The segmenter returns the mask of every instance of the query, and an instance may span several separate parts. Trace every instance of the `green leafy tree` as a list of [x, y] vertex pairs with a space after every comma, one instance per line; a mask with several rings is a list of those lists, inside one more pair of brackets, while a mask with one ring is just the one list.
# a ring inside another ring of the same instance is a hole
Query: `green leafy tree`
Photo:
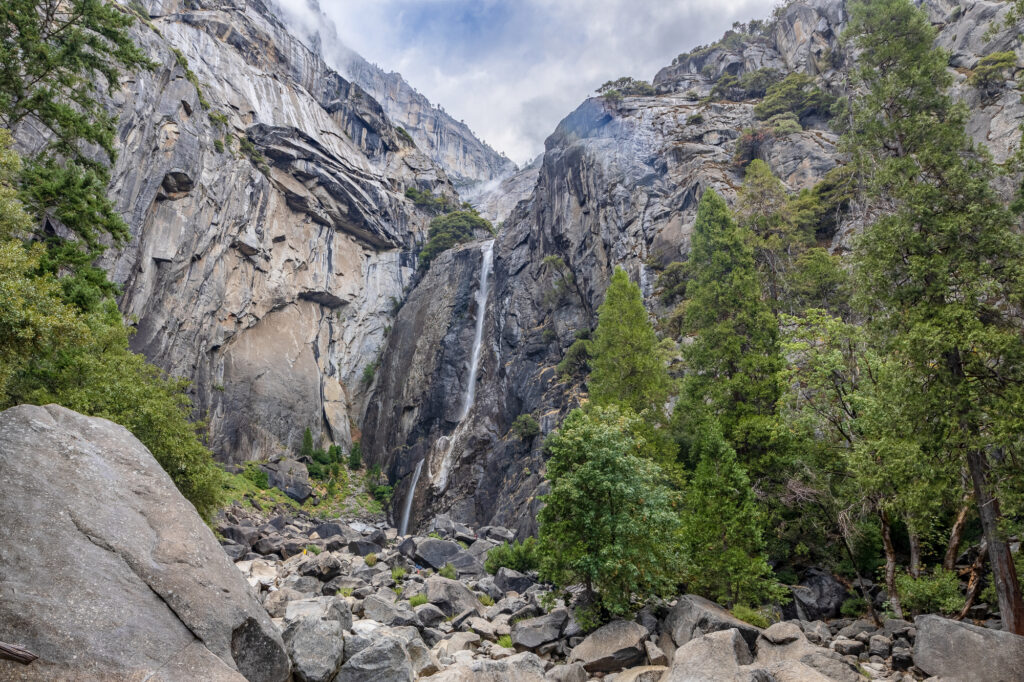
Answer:
[[621, 404], [639, 413], [645, 411], [662, 412], [671, 387], [665, 361], [638, 286], [632, 282], [623, 268], [616, 268], [599, 311], [598, 322], [590, 348], [591, 375], [588, 384], [591, 399], [598, 405]]
[[674, 422], [685, 440], [694, 425], [709, 417], [719, 421], [727, 439], [740, 456], [740, 461], [759, 476], [770, 469], [765, 444], [770, 442], [776, 402], [780, 392], [778, 373], [782, 365], [778, 347], [778, 327], [775, 317], [762, 299], [751, 243], [750, 232], [737, 225], [721, 197], [709, 189], [703, 195], [699, 205], [688, 265], [691, 279], [688, 283], [684, 330], [695, 338], [683, 349], [688, 372], [683, 382], [682, 395], [675, 409]]
[[634, 600], [671, 592], [675, 586], [677, 516], [673, 496], [664, 483], [658, 466], [641, 454], [642, 444], [631, 434], [637, 430], [638, 417], [628, 409], [610, 406], [573, 410], [559, 429], [549, 435], [545, 446], [550, 454], [546, 475], [551, 487], [539, 516], [541, 570], [543, 577], [561, 586], [583, 583], [594, 599], [601, 617], [629, 615], [637, 605]]
[[80, 278], [64, 276], [61, 282], [74, 301], [84, 308], [98, 303], [103, 294], [112, 291], [108, 281], [90, 265], [103, 248], [105, 236], [117, 243], [127, 238], [129, 229], [105, 194], [110, 177], [108, 166], [115, 159], [115, 120], [97, 99], [103, 88], [110, 94], [119, 86], [121, 70], [150, 67], [150, 62], [134, 43], [128, 31], [135, 18], [116, 4], [99, 0], [11, 0], [0, 5], [0, 126], [12, 131], [28, 125], [48, 136], [48, 144], [28, 160], [21, 172], [19, 188], [23, 202], [41, 227], [44, 215], [58, 222], [75, 234], [79, 243], [50, 238], [48, 254], [42, 263], [52, 271], [72, 269]]
[[997, 589], [1004, 629], [1024, 635], [1024, 604], [1002, 524], [1000, 492], [1021, 475], [1017, 460], [1024, 407], [1024, 345], [1021, 341], [1021, 303], [1024, 290], [1024, 240], [1014, 228], [1015, 219], [993, 190], [994, 167], [986, 152], [975, 148], [966, 132], [967, 110], [949, 96], [948, 54], [934, 47], [935, 33], [924, 12], [905, 0], [877, 0], [852, 4], [848, 38], [862, 54], [852, 75], [854, 85], [863, 94], [850, 102], [850, 129], [843, 142], [868, 179], [870, 192], [890, 211], [867, 228], [855, 247], [855, 274], [861, 310], [871, 319], [874, 342], [903, 365], [898, 403], [910, 423], [927, 425], [930, 432], [923, 448], [937, 460], [947, 458], [963, 463], [970, 473]]
[[431, 261], [439, 254], [451, 248], [457, 244], [472, 240], [477, 230], [487, 231], [493, 235], [494, 229], [490, 222], [480, 216], [474, 210], [457, 211], [432, 219], [428, 232], [428, 240], [425, 246], [419, 254], [420, 271], [429, 269]]
[[303, 431], [302, 444], [300, 450], [300, 456], [310, 458], [312, 458], [314, 454], [314, 442], [311, 430], [308, 426]]
[[795, 114], [802, 124], [813, 116], [828, 116], [835, 99], [817, 86], [813, 77], [804, 73], [794, 72], [768, 87], [764, 99], [754, 107], [755, 116], [762, 121], [777, 115], [788, 113]]
[[708, 420], [699, 425], [692, 450], [699, 462], [683, 498], [681, 531], [684, 575], [687, 588], [717, 601], [730, 608], [738, 604], [757, 606], [765, 601], [782, 599], [786, 591], [776, 580], [763, 554], [765, 546], [762, 533], [764, 518], [758, 507], [747, 474], [713, 420]]

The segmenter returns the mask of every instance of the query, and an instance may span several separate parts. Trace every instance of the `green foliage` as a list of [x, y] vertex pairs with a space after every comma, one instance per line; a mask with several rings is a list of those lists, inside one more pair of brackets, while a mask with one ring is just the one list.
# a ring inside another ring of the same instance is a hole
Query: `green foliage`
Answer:
[[965, 598], [960, 592], [960, 581], [955, 571], [946, 571], [937, 566], [932, 575], [923, 575], [916, 579], [908, 574], [901, 574], [896, 579], [897, 590], [903, 606], [914, 614], [929, 613], [958, 614], [965, 604]]
[[763, 629], [770, 626], [771, 622], [767, 616], [762, 612], [742, 604], [736, 604], [731, 610], [732, 615], [745, 622]]
[[662, 412], [671, 386], [665, 361], [638, 287], [621, 268], [617, 267], [598, 313], [599, 320], [590, 349], [592, 370], [588, 384], [592, 401], [598, 405], [620, 404], [638, 412], [649, 410], [657, 414]]
[[348, 468], [352, 470], [358, 470], [362, 465], [362, 458], [361, 441], [353, 441], [349, 454], [348, 461]]
[[551, 309], [556, 308], [567, 300], [570, 291], [575, 282], [573, 274], [561, 257], [553, 254], [545, 257], [542, 262], [547, 270], [552, 281], [551, 287], [544, 293], [543, 300], [544, 306]]
[[353, 595], [354, 589], [350, 587], [343, 587], [338, 590], [336, 594], [338, 596], [345, 597], [349, 597]]
[[248, 480], [261, 490], [265, 490], [270, 488], [268, 476], [266, 472], [255, 462], [250, 461], [245, 464], [243, 469], [242, 476]]
[[372, 498], [376, 500], [385, 506], [390, 503], [391, 498], [393, 494], [393, 486], [380, 483], [381, 477], [381, 470], [379, 465], [374, 465], [365, 473], [365, 486]]
[[769, 68], [762, 68], [755, 71], [746, 73], [739, 77], [729, 74], [725, 74], [716, 82], [709, 95], [710, 99], [722, 99], [734, 101], [741, 101], [765, 96], [768, 89], [780, 79], [781, 75], [777, 70]]
[[675, 585], [677, 519], [673, 495], [663, 482], [659, 467], [641, 454], [641, 444], [632, 435], [638, 419], [629, 409], [612, 406], [573, 411], [558, 430], [549, 436], [545, 445], [550, 455], [546, 470], [551, 490], [540, 513], [540, 536], [541, 576], [560, 586], [582, 583], [592, 592], [604, 615], [623, 616], [634, 610], [634, 597], [644, 601], [648, 596], [672, 592]]
[[439, 568], [438, 574], [442, 577], [454, 580], [457, 578], [457, 573], [454, 567], [451, 563], [446, 563], [440, 570]]
[[568, 379], [585, 377], [590, 370], [591, 348], [591, 340], [587, 338], [577, 338], [570, 346], [557, 366], [557, 370], [562, 377]]
[[515, 541], [494, 547], [488, 552], [485, 562], [485, 570], [491, 574], [495, 574], [502, 567], [521, 572], [536, 570], [540, 567], [540, 548], [535, 538], [527, 538], [522, 541]]
[[392, 580], [396, 582], [401, 582], [406, 577], [406, 572], [404, 568], [399, 566], [395, 566], [397, 567], [392, 568], [391, 575]]
[[790, 113], [796, 115], [801, 124], [814, 116], [827, 118], [836, 99], [816, 85], [813, 77], [805, 73], [795, 72], [788, 75], [780, 81], [769, 86], [763, 100], [754, 108], [755, 116], [761, 120], [769, 119], [780, 114]]
[[398, 126], [396, 129], [398, 136], [403, 140], [410, 146], [415, 146], [414, 140], [409, 132], [403, 127]]
[[494, 233], [491, 223], [478, 215], [475, 211], [457, 211], [433, 219], [430, 224], [427, 243], [419, 255], [420, 268], [422, 272], [428, 269], [433, 258], [457, 244], [472, 240], [476, 231], [481, 230]]
[[378, 557], [377, 557], [376, 553], [369, 553], [363, 558], [367, 566], [372, 567], [376, 565], [378, 561]]
[[668, 305], [672, 305], [676, 303], [685, 296], [687, 282], [689, 278], [688, 274], [688, 270], [685, 262], [673, 262], [660, 274], [656, 286], [662, 290], [660, 297], [663, 304]]
[[783, 599], [787, 591], [775, 580], [763, 553], [765, 546], [762, 534], [763, 516], [757, 504], [746, 472], [714, 421], [708, 420], [698, 426], [690, 453], [699, 462], [686, 491], [682, 507], [683, 572], [688, 589], [730, 607], [739, 604], [757, 605], [766, 601]]
[[305, 552], [307, 552], [316, 555], [320, 554], [322, 550], [318, 545], [312, 544], [308, 544], [305, 548]]
[[306, 427], [303, 433], [302, 442], [299, 454], [303, 457], [312, 458], [314, 450], [314, 442], [312, 433], [310, 428]]
[[413, 201], [416, 206], [423, 208], [432, 213], [445, 213], [454, 209], [454, 205], [450, 202], [449, 198], [443, 195], [434, 195], [427, 191], [421, 190], [417, 187], [411, 186], [405, 190], [405, 196]]
[[982, 58], [978, 63], [968, 80], [969, 84], [978, 89], [984, 99], [989, 99], [998, 93], [1013, 73], [1017, 67], [1017, 61], [1016, 54], [1011, 51], [993, 53]]
[[427, 603], [428, 601], [427, 595], [424, 593], [420, 593], [410, 597], [409, 602], [410, 607], [413, 608]]
[[477, 596], [480, 603], [484, 606], [493, 606], [495, 602], [492, 597], [484, 593], [477, 594]]
[[366, 365], [363, 370], [361, 377], [361, 381], [364, 386], [370, 386], [373, 382], [380, 363], [380, 359], [375, 359]]
[[601, 85], [596, 91], [599, 94], [613, 98], [617, 95], [620, 100], [622, 96], [651, 96], [656, 94], [654, 87], [647, 81], [633, 79], [632, 77], [622, 77], [613, 81], [608, 81]]
[[530, 441], [540, 434], [540, 426], [536, 419], [529, 413], [525, 413], [518, 416], [513, 422], [511, 429], [520, 440], [526, 441]]
[[859, 596], [851, 597], [844, 600], [840, 608], [841, 615], [848, 618], [859, 618], [866, 612], [867, 606], [865, 599]]
[[502, 647], [508, 649], [513, 649], [513, 644], [510, 635], [500, 635], [497, 640], [497, 644]]
[[[757, 478], [775, 468], [766, 453], [777, 399], [780, 393], [778, 373], [783, 366], [778, 346], [778, 323], [762, 298], [751, 243], [751, 231], [736, 224], [724, 202], [713, 190], [707, 190], [701, 198], [693, 234], [688, 269], [692, 278], [687, 287], [685, 330], [695, 338], [683, 348], [687, 371], [673, 418], [676, 429], [684, 442], [692, 436], [694, 426], [708, 417], [717, 420], [744, 465], [751, 468]], [[694, 464], [698, 458], [690, 456], [689, 461]]]

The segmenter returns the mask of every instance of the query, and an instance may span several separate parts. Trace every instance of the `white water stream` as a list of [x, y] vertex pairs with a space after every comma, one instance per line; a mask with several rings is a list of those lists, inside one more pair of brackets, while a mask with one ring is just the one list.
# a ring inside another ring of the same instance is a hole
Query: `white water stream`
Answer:
[[[475, 402], [476, 385], [482, 348], [484, 327], [491, 272], [493, 268], [493, 258], [494, 240], [489, 240], [482, 245], [482, 262], [479, 286], [476, 295], [476, 315], [475, 334], [470, 359], [470, 368], [468, 380], [464, 390], [462, 405], [456, 427], [450, 436], [444, 436], [438, 439], [437, 444], [443, 447], [440, 469], [434, 484], [437, 489], [443, 491], [447, 484], [447, 480], [451, 464], [450, 460], [453, 448], [462, 433], [462, 427]], [[406, 535], [414, 493], [425, 460], [420, 460], [415, 468], [410, 486], [407, 493], [400, 525], [399, 535]]]

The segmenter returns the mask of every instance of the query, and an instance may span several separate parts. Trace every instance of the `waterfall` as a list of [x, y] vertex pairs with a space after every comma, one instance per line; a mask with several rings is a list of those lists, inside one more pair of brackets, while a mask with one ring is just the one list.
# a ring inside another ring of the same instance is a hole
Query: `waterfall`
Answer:
[[421, 459], [417, 464], [415, 468], [410, 486], [407, 492], [402, 519], [400, 524], [399, 535], [402, 536], [406, 535], [411, 508], [416, 486], [425, 460]]
[[482, 341], [487, 301], [489, 290], [489, 280], [493, 262], [493, 256], [494, 240], [490, 240], [483, 246], [480, 282], [476, 297], [477, 304], [475, 334], [471, 355], [470, 370], [468, 381], [465, 391], [462, 409], [459, 418], [460, 423], [465, 419], [472, 407], [475, 399], [476, 383], [482, 346]]

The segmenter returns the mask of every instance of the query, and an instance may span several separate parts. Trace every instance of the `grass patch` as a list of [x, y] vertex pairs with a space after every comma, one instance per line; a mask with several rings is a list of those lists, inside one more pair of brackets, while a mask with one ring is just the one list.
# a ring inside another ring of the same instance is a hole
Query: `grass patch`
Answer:
[[771, 624], [767, 616], [762, 612], [741, 604], [735, 606], [732, 610], [732, 614], [738, 619], [760, 628], [767, 628]]
[[409, 598], [410, 607], [414, 608], [421, 605], [426, 604], [428, 600], [426, 595], [421, 593], [422, 594], [416, 594]]
[[458, 576], [454, 567], [451, 563], [446, 563], [444, 567], [438, 571], [438, 574], [443, 577], [454, 580]]
[[502, 635], [498, 637], [497, 642], [498, 645], [509, 649], [513, 648], [513, 644], [510, 635]]

